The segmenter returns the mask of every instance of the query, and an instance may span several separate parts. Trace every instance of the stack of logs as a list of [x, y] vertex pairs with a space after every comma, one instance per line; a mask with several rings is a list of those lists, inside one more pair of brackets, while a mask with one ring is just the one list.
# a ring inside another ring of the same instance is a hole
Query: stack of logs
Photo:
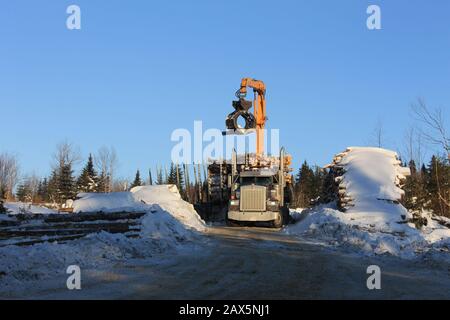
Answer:
[[[347, 182], [345, 181], [346, 165], [341, 162], [354, 148], [347, 148], [346, 150], [335, 155], [333, 162], [324, 168], [329, 169], [328, 175], [331, 181], [331, 184], [329, 192], [333, 194], [334, 198], [337, 202], [338, 209], [344, 212], [355, 205], [355, 200], [347, 192]], [[395, 154], [395, 159], [393, 159], [393, 164], [397, 169], [398, 173], [395, 179], [395, 185], [400, 188], [403, 187], [406, 180], [406, 176], [409, 175], [409, 168], [402, 167], [402, 163]], [[396, 199], [378, 199], [398, 204], [400, 200]]]
[[97, 213], [61, 214], [21, 214], [11, 215], [6, 220], [0, 220], [0, 247], [10, 245], [26, 246], [44, 242], [56, 242], [61, 243], [83, 237], [89, 234], [103, 231], [111, 233], [121, 233], [128, 237], [133, 238], [138, 237], [141, 226], [140, 218], [146, 214], [145, 212], [137, 213], [124, 212], [108, 213], [97, 212]]

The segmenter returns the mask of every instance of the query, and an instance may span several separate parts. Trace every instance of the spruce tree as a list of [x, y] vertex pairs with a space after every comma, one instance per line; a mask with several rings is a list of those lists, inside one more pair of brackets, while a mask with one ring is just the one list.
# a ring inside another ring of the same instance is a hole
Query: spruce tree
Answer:
[[318, 194], [316, 187], [317, 184], [315, 180], [314, 171], [310, 167], [306, 161], [304, 161], [296, 177], [295, 193], [296, 201], [296, 205], [300, 207], [310, 207], [311, 203], [315, 198], [316, 194]]
[[410, 175], [406, 179], [405, 184], [403, 188], [405, 192], [403, 203], [406, 208], [413, 211], [421, 209], [418, 203], [419, 181], [419, 174], [416, 167], [415, 161], [411, 160], [408, 165], [410, 169]]
[[164, 183], [162, 171], [162, 169], [160, 168], [158, 169], [157, 167], [157, 184], [159, 185], [163, 185]]
[[60, 199], [59, 199], [61, 203], [65, 203], [69, 199], [74, 199], [76, 195], [76, 185], [75, 180], [73, 174], [72, 165], [69, 163], [63, 165], [60, 169], [59, 176], [59, 186], [58, 184], [59, 190], [59, 195]]
[[444, 216], [450, 216], [450, 209], [449, 205], [450, 193], [450, 172], [449, 167], [446, 163], [445, 159], [441, 159], [434, 154], [427, 169], [426, 188], [427, 197], [429, 199], [426, 204], [426, 207], [431, 210], [434, 214]]
[[84, 167], [80, 176], [77, 181], [77, 191], [80, 192], [97, 192], [98, 190], [98, 177], [96, 172], [94, 168], [94, 165], [92, 156], [90, 153], [88, 160], [85, 167]]
[[48, 182], [47, 178], [44, 178], [44, 179], [40, 181], [37, 193], [38, 193], [38, 197], [40, 201], [44, 202], [48, 202], [49, 201], [48, 190]]
[[97, 191], [101, 193], [105, 193], [106, 191], [106, 174], [102, 171], [98, 177], [97, 186]]
[[167, 179], [167, 184], [172, 184], [177, 185], [177, 174], [176, 167], [172, 161], [169, 172]]
[[25, 180], [24, 182], [20, 184], [17, 188], [16, 195], [17, 199], [21, 202], [31, 202], [32, 200], [32, 193], [31, 189], [29, 185]]
[[55, 168], [52, 172], [48, 182], [48, 187], [47, 192], [49, 202], [58, 203], [60, 202], [59, 181], [59, 176], [58, 172]]
[[314, 172], [312, 184], [313, 187], [311, 191], [311, 199], [314, 199], [314, 203], [317, 203], [320, 198], [325, 177], [324, 171], [318, 166], [316, 165], [314, 168]]
[[323, 203], [329, 203], [337, 200], [338, 187], [335, 181], [335, 175], [333, 170], [329, 168], [328, 172], [324, 173], [320, 196], [320, 201]]
[[141, 171], [137, 170], [134, 181], [133, 182], [131, 186], [131, 188], [139, 186], [143, 185], [142, 184], [142, 182], [140, 176], [140, 172]]

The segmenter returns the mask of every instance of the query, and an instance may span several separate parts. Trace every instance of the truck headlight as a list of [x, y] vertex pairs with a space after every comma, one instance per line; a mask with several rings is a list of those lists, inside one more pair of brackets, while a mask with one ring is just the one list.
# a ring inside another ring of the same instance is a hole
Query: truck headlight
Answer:
[[269, 200], [267, 202], [267, 210], [270, 211], [278, 211], [279, 207], [279, 205], [277, 201], [273, 201]]

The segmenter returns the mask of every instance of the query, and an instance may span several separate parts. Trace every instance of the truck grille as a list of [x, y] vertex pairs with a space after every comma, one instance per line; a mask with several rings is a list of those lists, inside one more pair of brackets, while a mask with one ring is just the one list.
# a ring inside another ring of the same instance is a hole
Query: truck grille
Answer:
[[253, 185], [251, 186], [245, 186], [241, 187], [240, 194], [240, 211], [266, 211], [266, 187]]

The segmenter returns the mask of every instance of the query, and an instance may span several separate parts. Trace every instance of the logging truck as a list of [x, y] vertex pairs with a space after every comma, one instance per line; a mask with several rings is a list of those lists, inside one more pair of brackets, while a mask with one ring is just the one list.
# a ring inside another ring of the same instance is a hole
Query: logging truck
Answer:
[[233, 154], [231, 173], [229, 177], [230, 196], [226, 218], [227, 224], [233, 226], [245, 223], [255, 223], [276, 228], [280, 228], [283, 224], [287, 224], [289, 219], [289, 211], [288, 206], [291, 196], [291, 176], [289, 173], [290, 156], [286, 156], [282, 148], [279, 158], [272, 157], [256, 158], [256, 165], [252, 165], [248, 158], [244, 164], [238, 164], [237, 157]]

